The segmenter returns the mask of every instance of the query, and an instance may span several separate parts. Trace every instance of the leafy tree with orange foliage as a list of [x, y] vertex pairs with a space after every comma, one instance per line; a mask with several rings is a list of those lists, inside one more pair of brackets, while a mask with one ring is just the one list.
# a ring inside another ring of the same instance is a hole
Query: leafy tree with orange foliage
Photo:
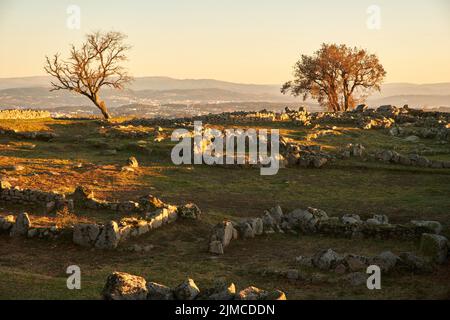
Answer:
[[377, 56], [357, 47], [352, 48], [345, 45], [327, 44], [322, 44], [322, 47], [311, 56], [306, 55], [302, 55], [300, 60], [294, 65], [294, 80], [287, 82], [282, 86], [281, 91], [284, 94], [290, 93], [294, 96], [302, 96], [304, 101], [309, 97], [317, 100], [321, 106], [325, 106], [328, 110], [336, 112], [341, 111], [347, 111], [354, 108], [357, 104], [363, 102], [370, 93], [375, 90], [380, 91], [380, 86], [386, 74], [386, 73]]

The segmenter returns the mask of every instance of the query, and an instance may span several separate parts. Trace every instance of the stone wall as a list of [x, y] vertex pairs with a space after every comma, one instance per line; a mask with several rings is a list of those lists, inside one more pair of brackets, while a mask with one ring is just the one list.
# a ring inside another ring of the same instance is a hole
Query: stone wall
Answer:
[[304, 209], [297, 209], [285, 214], [282, 210], [280, 205], [265, 212], [263, 216], [259, 218], [251, 218], [245, 219], [239, 222], [225, 221], [215, 226], [212, 230], [209, 242], [209, 252], [216, 254], [223, 254], [225, 248], [229, 245], [232, 240], [239, 239], [253, 238], [259, 235], [280, 232], [284, 233], [288, 232], [295, 233], [324, 235], [336, 237], [353, 238], [357, 239], [362, 238], [389, 239], [409, 240], [418, 239], [425, 233], [438, 234], [442, 231], [442, 227], [440, 223], [436, 221], [413, 221], [403, 224], [390, 224], [387, 217], [383, 215], [375, 215], [371, 218], [364, 221], [357, 215], [346, 215], [339, 217], [329, 217], [325, 211], [313, 208]]
[[46, 192], [38, 190], [28, 189], [24, 189], [17, 187], [12, 187], [7, 181], [3, 180], [0, 183], [0, 201], [17, 205], [37, 205], [45, 208], [47, 212], [51, 212], [55, 210], [60, 210], [66, 206], [70, 212], [73, 208], [73, 203], [71, 200], [67, 199], [65, 195], [60, 193], [54, 192]]
[[50, 112], [48, 111], [43, 110], [23, 109], [6, 109], [4, 110], [0, 110], [0, 120], [7, 119], [19, 119], [24, 120], [35, 119], [50, 118], [51, 116]]
[[121, 243], [132, 237], [137, 237], [162, 226], [173, 222], [179, 217], [190, 219], [198, 219], [202, 213], [194, 203], [189, 203], [182, 206], [176, 206], [164, 203], [159, 199], [151, 195], [143, 196], [136, 202], [131, 201], [117, 202], [100, 201], [95, 199], [93, 192], [83, 187], [77, 187], [74, 193], [67, 195], [51, 192], [45, 192], [37, 190], [23, 190], [17, 187], [11, 187], [7, 182], [1, 181], [0, 198], [4, 202], [23, 205], [37, 204], [45, 206], [47, 211], [67, 208], [72, 211], [79, 208], [87, 208], [99, 210], [105, 209], [114, 210], [124, 213], [132, 213], [139, 214], [140, 218], [123, 218], [118, 221], [110, 221], [104, 224], [88, 224], [84, 223], [76, 224], [72, 227], [59, 228], [55, 226], [45, 228], [33, 226], [27, 213], [21, 213], [16, 218], [11, 215], [4, 217], [0, 217], [0, 232], [9, 234], [13, 236], [24, 236], [30, 238], [44, 238], [53, 239], [65, 234], [72, 236], [73, 242], [78, 245], [88, 247], [95, 247], [101, 249], [115, 249]]
[[377, 152], [374, 156], [376, 160], [382, 161], [388, 163], [392, 163], [399, 164], [407, 166], [414, 166], [419, 167], [440, 169], [445, 168], [450, 168], [450, 161], [441, 161], [431, 160], [426, 157], [416, 154], [404, 155], [392, 150], [382, 150]]

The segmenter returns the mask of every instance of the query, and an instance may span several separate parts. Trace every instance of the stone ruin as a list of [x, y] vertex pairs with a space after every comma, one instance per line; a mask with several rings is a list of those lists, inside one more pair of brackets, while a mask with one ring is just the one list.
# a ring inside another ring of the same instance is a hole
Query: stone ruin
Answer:
[[400, 164], [400, 165], [411, 166], [426, 168], [440, 169], [445, 168], [450, 168], [450, 161], [441, 161], [431, 160], [426, 157], [414, 153], [406, 155], [405, 154], [401, 154], [393, 150], [380, 150], [374, 153], [366, 153], [364, 145], [359, 144], [349, 144], [337, 155], [341, 158], [358, 157], [362, 157], [365, 155], [370, 158], [387, 163]]
[[280, 137], [280, 154], [283, 156], [284, 166], [289, 167], [307, 167], [320, 168], [327, 164], [328, 162], [332, 161], [336, 158], [329, 153], [322, 151], [321, 145], [302, 145], [298, 143], [291, 142], [284, 138], [285, 137]]
[[68, 203], [71, 210], [75, 208], [87, 208], [99, 210], [107, 209], [129, 214], [138, 214], [140, 218], [125, 217], [118, 221], [109, 221], [103, 224], [89, 223], [82, 223], [76, 224], [72, 227], [34, 227], [27, 213], [21, 213], [16, 217], [10, 215], [0, 218], [0, 233], [7, 233], [13, 236], [21, 236], [32, 238], [57, 239], [64, 235], [71, 236], [74, 243], [81, 246], [102, 249], [115, 249], [119, 244], [124, 242], [131, 237], [137, 237], [167, 224], [174, 222], [177, 218], [198, 219], [202, 213], [195, 204], [191, 203], [181, 206], [170, 205], [151, 195], [143, 196], [136, 202], [131, 201], [121, 202], [110, 202], [96, 200], [92, 191], [80, 186], [70, 195], [64, 195], [56, 193], [47, 193], [39, 191], [24, 190], [13, 188], [5, 183], [2, 187], [1, 193], [3, 201], [16, 204], [45, 203], [48, 208], [48, 203], [57, 208], [65, 207]]
[[73, 201], [66, 198], [66, 195], [56, 192], [46, 192], [38, 190], [28, 189], [24, 189], [17, 187], [12, 187], [10, 183], [5, 180], [0, 180], [0, 201], [12, 204], [19, 205], [37, 205], [41, 207], [46, 209], [47, 212], [52, 212], [56, 210], [61, 210], [66, 207], [70, 210], [69, 211], [73, 210]]
[[189, 278], [174, 288], [171, 288], [164, 285], [148, 281], [142, 277], [121, 272], [114, 272], [108, 276], [104, 287], [102, 291], [102, 298], [106, 300], [286, 300], [286, 295], [281, 290], [267, 291], [251, 286], [237, 292], [236, 287], [234, 283], [218, 283], [213, 287], [200, 290], [193, 279]]
[[410, 240], [426, 238], [425, 234], [434, 235], [440, 239], [445, 237], [441, 236], [442, 227], [440, 223], [436, 221], [432, 221], [414, 220], [404, 224], [390, 224], [387, 216], [383, 215], [375, 215], [371, 218], [364, 221], [357, 215], [348, 214], [340, 217], [329, 217], [325, 211], [313, 208], [301, 209], [296, 209], [288, 213], [283, 213], [282, 208], [278, 206], [266, 211], [262, 217], [244, 219], [238, 222], [224, 221], [218, 224], [212, 229], [209, 241], [209, 252], [215, 254], [224, 254], [224, 249], [229, 245], [232, 240], [253, 238], [258, 235], [269, 234], [276, 232], [285, 233], [296, 233], [316, 235], [323, 235], [356, 239], [365, 238]]
[[370, 109], [365, 105], [359, 105], [353, 110], [345, 112], [320, 112], [308, 113], [304, 107], [294, 110], [287, 108], [282, 112], [276, 112], [264, 110], [258, 111], [239, 111], [180, 118], [174, 119], [159, 118], [151, 119], [134, 119], [126, 122], [125, 125], [140, 126], [155, 126], [160, 125], [170, 127], [189, 127], [193, 125], [193, 121], [199, 121], [212, 124], [216, 123], [247, 124], [261, 122], [292, 122], [301, 126], [309, 127], [322, 124], [352, 124], [363, 129], [383, 129], [392, 128], [400, 126], [412, 126], [434, 128], [429, 133], [442, 132], [439, 135], [443, 138], [448, 139], [448, 125], [450, 114], [442, 112], [429, 112], [416, 109], [412, 109], [407, 106], [400, 108], [390, 105], [385, 105], [381, 106], [376, 109]]

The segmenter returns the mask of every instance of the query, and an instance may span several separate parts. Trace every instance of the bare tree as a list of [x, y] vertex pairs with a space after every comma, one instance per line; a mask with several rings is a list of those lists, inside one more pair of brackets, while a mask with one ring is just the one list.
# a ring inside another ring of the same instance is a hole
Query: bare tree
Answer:
[[100, 99], [99, 94], [100, 88], [105, 87], [109, 87], [117, 89], [123, 89], [132, 79], [121, 65], [122, 62], [127, 60], [125, 52], [131, 48], [122, 42], [127, 38], [124, 34], [117, 32], [108, 32], [106, 33], [96, 32], [87, 35], [85, 43], [78, 49], [72, 44], [70, 54], [68, 60], [61, 60], [59, 54], [55, 54], [52, 59], [46, 57], [45, 71], [56, 79], [52, 84], [51, 91], [60, 90], [67, 90], [78, 93], [87, 97], [98, 107], [106, 119], [112, 118], [107, 109], [105, 102]]
[[285, 83], [281, 89], [282, 94], [290, 93], [294, 96], [302, 95], [304, 101], [310, 96], [318, 101], [320, 105], [327, 107], [330, 111], [346, 111], [355, 107], [357, 103], [363, 102], [369, 93], [374, 90], [380, 90], [380, 86], [386, 74], [376, 55], [370, 54], [363, 49], [347, 47], [346, 45], [326, 44], [322, 44], [322, 47], [312, 56], [303, 55], [294, 67], [294, 80]]

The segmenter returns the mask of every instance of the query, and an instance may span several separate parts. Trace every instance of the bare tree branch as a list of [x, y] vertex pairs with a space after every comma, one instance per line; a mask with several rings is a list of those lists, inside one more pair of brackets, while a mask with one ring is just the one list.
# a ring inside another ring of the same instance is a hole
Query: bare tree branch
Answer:
[[123, 67], [121, 63], [127, 60], [126, 52], [131, 48], [123, 43], [126, 38], [124, 34], [117, 32], [109, 32], [105, 33], [97, 32], [86, 35], [86, 42], [78, 49], [72, 44], [68, 60], [61, 60], [59, 54], [55, 54], [52, 58], [46, 57], [46, 62], [44, 69], [47, 73], [55, 78], [51, 83], [52, 87], [51, 91], [66, 90], [78, 93], [87, 97], [99, 108], [105, 118], [109, 120], [110, 116], [105, 104], [99, 97], [99, 92], [102, 87], [110, 87], [116, 89], [123, 89], [132, 79]]

